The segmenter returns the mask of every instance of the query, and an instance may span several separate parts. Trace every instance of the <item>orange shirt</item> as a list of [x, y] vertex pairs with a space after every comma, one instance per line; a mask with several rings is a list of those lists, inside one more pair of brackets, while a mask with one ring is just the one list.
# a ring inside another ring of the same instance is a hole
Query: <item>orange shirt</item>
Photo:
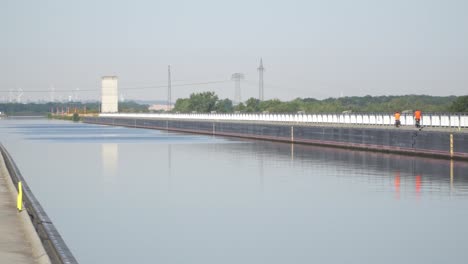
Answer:
[[420, 119], [421, 117], [421, 111], [417, 110], [419, 111], [415, 111], [414, 115], [416, 119]]
[[400, 112], [399, 114], [398, 112], [394, 114], [395, 120], [400, 120]]

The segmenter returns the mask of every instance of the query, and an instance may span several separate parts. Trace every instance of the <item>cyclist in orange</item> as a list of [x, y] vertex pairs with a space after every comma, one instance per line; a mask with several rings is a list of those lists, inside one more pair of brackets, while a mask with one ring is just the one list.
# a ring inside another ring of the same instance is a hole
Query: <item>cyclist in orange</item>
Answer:
[[415, 125], [418, 129], [420, 126], [421, 115], [422, 115], [420, 110], [416, 110], [414, 113], [415, 123]]
[[396, 111], [394, 115], [395, 121], [395, 126], [398, 127], [399, 127], [401, 123], [400, 120], [400, 112]]

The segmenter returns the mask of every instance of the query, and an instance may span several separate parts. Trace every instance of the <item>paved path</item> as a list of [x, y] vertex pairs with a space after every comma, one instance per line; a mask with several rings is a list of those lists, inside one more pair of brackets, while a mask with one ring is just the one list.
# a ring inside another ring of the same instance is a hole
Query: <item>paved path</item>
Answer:
[[0, 153], [0, 263], [10, 264], [36, 263], [33, 257], [33, 253], [32, 248], [26, 236], [25, 228], [22, 220], [16, 208], [16, 202], [9, 188], [10, 183], [8, 177], [3, 160]]

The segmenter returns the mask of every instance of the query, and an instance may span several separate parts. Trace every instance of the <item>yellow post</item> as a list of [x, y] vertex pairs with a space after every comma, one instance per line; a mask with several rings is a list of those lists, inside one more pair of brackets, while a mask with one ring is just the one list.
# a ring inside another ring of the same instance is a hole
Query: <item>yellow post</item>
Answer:
[[18, 192], [17, 203], [17, 207], [18, 211], [22, 212], [22, 183], [20, 180], [18, 183]]
[[453, 155], [453, 149], [454, 145], [453, 138], [453, 134], [450, 134], [450, 156], [452, 159]]

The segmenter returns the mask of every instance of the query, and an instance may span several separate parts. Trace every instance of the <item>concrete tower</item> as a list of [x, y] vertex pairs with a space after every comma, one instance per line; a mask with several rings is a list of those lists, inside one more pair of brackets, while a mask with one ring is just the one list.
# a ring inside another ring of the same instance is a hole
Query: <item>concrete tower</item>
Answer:
[[101, 87], [102, 87], [101, 94], [101, 113], [117, 113], [118, 111], [118, 78], [115, 76], [104, 76], [103, 78], [102, 76]]
[[259, 74], [259, 100], [262, 101], [264, 100], [264, 88], [263, 75], [264, 69], [262, 59], [261, 57], [260, 64], [257, 70], [258, 70]]

